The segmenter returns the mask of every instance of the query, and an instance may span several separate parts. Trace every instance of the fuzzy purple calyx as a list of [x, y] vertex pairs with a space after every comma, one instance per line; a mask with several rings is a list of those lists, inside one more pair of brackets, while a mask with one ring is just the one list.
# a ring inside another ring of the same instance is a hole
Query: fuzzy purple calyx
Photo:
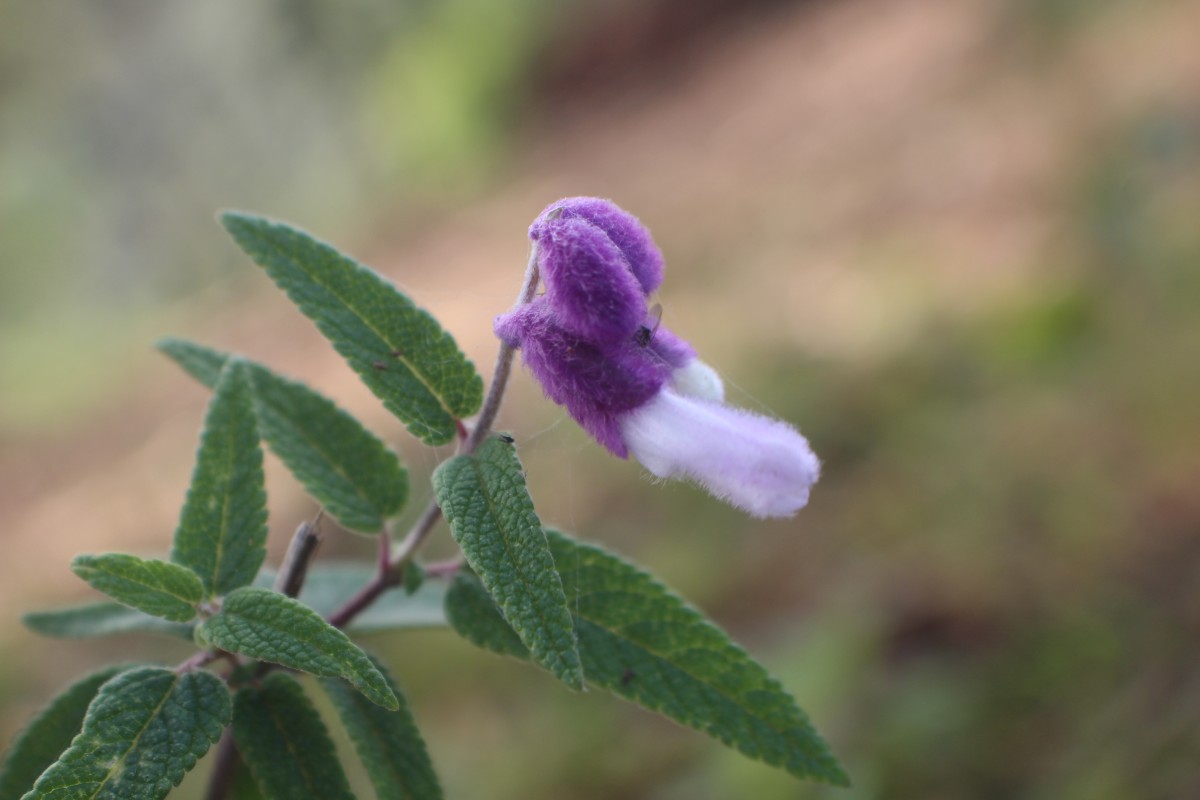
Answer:
[[653, 240], [648, 230], [637, 218], [606, 199], [590, 197], [574, 197], [560, 200], [548, 206], [529, 228], [529, 237], [540, 244], [543, 235], [556, 221], [577, 218], [585, 221], [603, 233], [623, 255], [630, 270], [640, 285], [644, 294], [649, 295], [658, 289], [663, 280], [664, 262], [661, 252]]
[[627, 457], [628, 451], [620, 435], [619, 420], [621, 416], [646, 403], [669, 381], [675, 368], [672, 364], [693, 355], [687, 344], [660, 327], [649, 344], [643, 345], [635, 335], [616, 341], [589, 339], [564, 326], [548, 294], [496, 318], [495, 330], [499, 338], [522, 351], [524, 362], [541, 385], [547, 397], [567, 409], [571, 416], [601, 444], [619, 457]]

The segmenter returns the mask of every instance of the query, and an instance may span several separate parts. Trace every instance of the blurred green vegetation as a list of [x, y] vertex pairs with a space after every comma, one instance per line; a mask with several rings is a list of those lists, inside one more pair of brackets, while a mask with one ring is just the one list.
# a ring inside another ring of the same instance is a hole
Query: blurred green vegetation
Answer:
[[105, 400], [94, 389], [97, 373], [122, 370], [129, 340], [162, 317], [163, 305], [204, 292], [233, 298], [243, 274], [230, 269], [241, 261], [212, 234], [212, 216], [219, 207], [241, 207], [301, 222], [314, 219], [351, 237], [371, 229], [403, 204], [437, 209], [480, 189], [506, 149], [523, 78], [544, 34], [544, 0], [499, 4], [476, 0], [440, 2], [363, 0], [352, 11], [311, 0], [246, 6], [222, 0], [205, 4], [20, 4], [7, 10], [0, 43], [0, 302], [0, 437], [51, 430]]
[[[571, 695], [536, 670], [479, 652], [444, 631], [368, 641], [396, 667], [452, 797], [702, 800], [725, 798], [1176, 798], [1200, 796], [1200, 492], [1200, 110], [1167, 99], [1104, 119], [1054, 168], [1053, 246], [1039, 251], [1028, 285], [979, 314], [932, 313], [905, 346], [879, 357], [819, 358], [783, 348], [742, 371], [758, 402], [801, 426], [825, 461], [824, 476], [798, 523], [755, 523], [685, 487], [636, 483], [630, 465], [594, 458], [563, 480], [560, 452], [525, 443], [532, 482], [579, 496], [573, 531], [636, 557], [729, 628], [792, 690], [843, 759], [856, 784], [848, 793], [805, 785], [602, 694]], [[218, 26], [218, 4], [71, 11], [77, 24], [51, 27], [50, 5], [22, 9], [25, 35], [0, 32], [0, 75], [23, 75], [0, 83], [0, 230], [0, 430], [55, 425], [68, 411], [43, 398], [48, 362], [59, 379], [86, 382], [89, 365], [149, 340], [135, 321], [169, 298], [222, 281], [233, 257], [209, 231], [214, 207], [235, 204], [303, 222], [310, 216], [362, 229], [405, 202], [443, 207], [494, 179], [524, 102], [521, 84], [553, 30], [537, 0], [515, 4], [508, 16], [481, 0], [362, 5], [353, 14], [314, 2], [261, 6], [237, 32]], [[1027, 37], [1035, 70], [1048, 70], [1064, 41], [1134, 3], [1058, 1], [1005, 6], [1006, 31]], [[12, 708], [39, 662], [83, 646], [51, 642], [0, 663], [0, 706]], [[135, 658], [162, 651], [118, 641], [87, 650], [82, 662]], [[171, 48], [182, 77], [136, 67], [137, 53]], [[121, 105], [124, 93], [156, 92], [153, 115], [139, 104]], [[584, 437], [563, 424], [552, 435], [585, 450]], [[202, 796], [200, 772], [186, 782], [181, 797]], [[186, 38], [163, 39], [180, 24], [188, 20]], [[342, 546], [370, 558], [369, 542]], [[202, 124], [211, 136], [182, 135]]]

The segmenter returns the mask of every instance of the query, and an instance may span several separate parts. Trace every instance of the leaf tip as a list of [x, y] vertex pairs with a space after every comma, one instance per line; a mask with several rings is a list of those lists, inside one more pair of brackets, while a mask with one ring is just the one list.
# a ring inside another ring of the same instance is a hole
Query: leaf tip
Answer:
[[216, 214], [216, 219], [228, 232], [233, 233], [234, 228], [240, 227], [257, 218], [256, 216], [249, 213], [235, 209], [220, 209]]
[[178, 337], [168, 335], [161, 336], [154, 340], [152, 344], [153, 348], [159, 352], [170, 357], [173, 350], [177, 349], [181, 341]]
[[400, 707], [399, 700], [394, 691], [383, 680], [383, 675], [379, 674], [380, 682], [376, 685], [373, 681], [371, 685], [364, 684], [359, 687], [367, 698], [376, 704], [390, 711], [397, 711]]
[[819, 771], [811, 771], [800, 777], [813, 779], [838, 788], [850, 788], [852, 783], [848, 775], [837, 761], [830, 755], [825, 763], [822, 763]]

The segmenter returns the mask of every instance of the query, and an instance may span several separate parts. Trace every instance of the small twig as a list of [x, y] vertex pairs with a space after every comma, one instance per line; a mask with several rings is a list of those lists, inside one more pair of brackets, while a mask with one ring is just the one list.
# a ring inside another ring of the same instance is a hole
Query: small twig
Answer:
[[442, 512], [436, 501], [431, 501], [399, 546], [396, 554], [392, 559], [389, 566], [389, 572], [398, 572], [412, 557], [421, 546], [441, 518]]
[[323, 510], [310, 522], [302, 522], [298, 527], [289, 545], [275, 582], [275, 590], [289, 597], [297, 597], [301, 590], [311, 561], [322, 541], [319, 525], [323, 515]]
[[175, 667], [175, 673], [181, 674], [201, 668], [214, 661], [224, 658], [229, 659], [236, 664], [236, 658], [233, 654], [223, 650], [217, 649], [198, 652]]
[[400, 554], [395, 558], [390, 558], [390, 543], [385, 545], [381, 543], [380, 568], [374, 579], [365, 585], [341, 607], [326, 618], [333, 627], [343, 628], [387, 590], [400, 585], [403, 579], [402, 565], [409, 560], [434, 527], [441, 516], [441, 512], [436, 503], [431, 503], [410, 530], [400, 546]]
[[391, 534], [389, 529], [385, 526], [379, 535], [378, 547], [377, 566], [378, 572], [381, 574], [389, 572], [391, 563]]
[[435, 562], [431, 562], [424, 565], [425, 576], [443, 578], [451, 578], [461, 569], [465, 562], [461, 554], [453, 558]]
[[[508, 382], [515, 351], [507, 342], [502, 341], [499, 349], [489, 392], [474, 428], [458, 450], [459, 454], [469, 454], [474, 452], [488, 434], [499, 411]], [[522, 286], [516, 301], [517, 306], [526, 305], [534, 299], [539, 280], [536, 243], [531, 249]]]
[[213, 769], [210, 775], [208, 790], [205, 796], [207, 800], [224, 800], [232, 783], [240, 757], [233, 737], [231, 728], [226, 728], [218, 746]]

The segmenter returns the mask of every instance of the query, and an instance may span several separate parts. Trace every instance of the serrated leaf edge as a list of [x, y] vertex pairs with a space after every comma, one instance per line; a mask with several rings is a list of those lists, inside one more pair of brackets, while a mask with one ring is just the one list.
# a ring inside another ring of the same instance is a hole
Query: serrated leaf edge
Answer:
[[[443, 463], [434, 474], [435, 494], [439, 476], [444, 468], [461, 458], [473, 470], [476, 484], [487, 506], [489, 515], [500, 531], [505, 554], [509, 563], [515, 567], [519, 563], [515, 556], [507, 526], [500, 523], [501, 518], [495, 514], [497, 506], [484, 477], [483, 466], [477, 453], [463, 454]], [[554, 646], [551, 651], [560, 664], [561, 672], [550, 670], [569, 687], [578, 690], [583, 690], [585, 678], [579, 648], [578, 636], [572, 620], [570, 634], [573, 645], [568, 651]], [[561, 579], [547, 540], [546, 552], [551, 562], [551, 569], [558, 584], [558, 594], [563, 600], [563, 607], [570, 613]], [[558, 627], [550, 625], [537, 602], [530, 602], [529, 606], [535, 611], [543, 631], [553, 631]], [[533, 599], [538, 596], [533, 590], [522, 569], [513, 569], [518, 575], [526, 596]], [[501, 604], [497, 603], [502, 616], [507, 620], [507, 616]], [[539, 532], [545, 542], [545, 530], [539, 526]], [[518, 631], [518, 637], [525, 643], [525, 637]], [[555, 637], [549, 636], [548, 639], [552, 645]], [[470, 564], [470, 555], [463, 551]]]
[[[361, 677], [369, 676], [371, 673], [360, 673], [354, 669], [354, 663], [338, 656], [316, 650], [301, 640], [289, 636], [290, 640], [309, 648], [336, 662], [341, 670], [334, 676], [325, 677], [342, 677], [370, 700], [375, 701], [368, 692], [374, 693], [375, 689], [369, 686]], [[313, 615], [314, 619], [319, 620], [326, 625], [327, 629], [339, 633], [350, 646], [363, 658], [365, 662], [380, 679], [381, 683], [391, 697], [392, 705], [385, 702], [376, 704], [393, 711], [399, 702], [387, 684], [386, 679], [370, 661], [369, 656], [342, 631], [328, 623], [308, 606], [297, 600], [277, 595], [288, 600]], [[281, 634], [288, 635], [288, 630], [242, 616], [242, 619], [255, 626], [266, 628]], [[276, 659], [262, 656], [251, 655], [252, 658], [307, 672], [304, 668], [287, 664]], [[210, 623], [226, 612], [223, 608], [223, 611], [201, 624], [197, 630], [202, 635], [208, 636]], [[242, 587], [239, 591], [243, 592], [248, 590], [278, 594], [270, 591], [254, 587]], [[388, 696], [380, 694], [385, 701]]]
[[[75, 557], [70, 566], [75, 574], [94, 588], [126, 607], [175, 623], [185, 624], [195, 618], [195, 612], [191, 617], [181, 618], [152, 613], [134, 604], [118, 598], [95, 586], [89, 578], [79, 572], [77, 567], [82, 565], [80, 559], [100, 559], [110, 555], [127, 555], [125, 554], [103, 554], [96, 556], [88, 554]], [[90, 564], [85, 567], [98, 572], [102, 571], [114, 578], [125, 581], [147, 590], [167, 596], [189, 606], [195, 610], [198, 604], [203, 598], [203, 586], [198, 577], [196, 579], [201, 589], [199, 600], [194, 600], [169, 590], [161, 584], [149, 584], [133, 578], [97, 568]], [[191, 574], [196, 575], [187, 566], [161, 561], [159, 563], [184, 570]], [[149, 563], [155, 563], [155, 560], [139, 559], [139, 566]]]
[[[270, 272], [271, 268], [260, 263], [243, 245], [238, 235], [230, 225], [232, 221], [235, 227], [240, 223], [252, 229], [257, 222], [273, 228], [280, 228], [305, 238], [315, 245], [328, 251], [348, 264], [349, 268], [367, 273], [394, 290], [397, 296], [410, 306], [414, 312], [429, 318], [436, 323], [443, 336], [450, 336], [430, 313], [418, 305], [379, 273], [330, 244], [291, 224], [263, 216], [235, 210], [226, 210], [219, 213], [218, 219], [242, 250], [264, 269]], [[309, 270], [295, 262], [307, 277], [336, 298], [381, 341], [392, 347], [393, 358], [400, 363], [435, 400], [449, 420], [456, 422], [465, 417], [450, 407], [442, 396], [404, 354], [400, 343], [393, 342], [363, 315], [357, 304], [348, 301], [327, 283], [319, 279]], [[404, 419], [404, 424], [417, 435], [413, 428], [425, 429], [418, 437], [432, 444], [443, 444], [453, 438], [452, 433], [447, 437], [424, 422]], [[323, 323], [313, 320], [331, 342], [339, 354], [355, 365], [360, 359], [343, 351], [343, 345], [326, 334]], [[362, 370], [355, 370], [365, 375], [372, 365], [362, 364]], [[287, 287], [281, 287], [291, 299], [293, 292]], [[464, 360], [474, 368], [473, 363], [463, 354]], [[455, 347], [461, 355], [462, 349], [455, 342]]]

